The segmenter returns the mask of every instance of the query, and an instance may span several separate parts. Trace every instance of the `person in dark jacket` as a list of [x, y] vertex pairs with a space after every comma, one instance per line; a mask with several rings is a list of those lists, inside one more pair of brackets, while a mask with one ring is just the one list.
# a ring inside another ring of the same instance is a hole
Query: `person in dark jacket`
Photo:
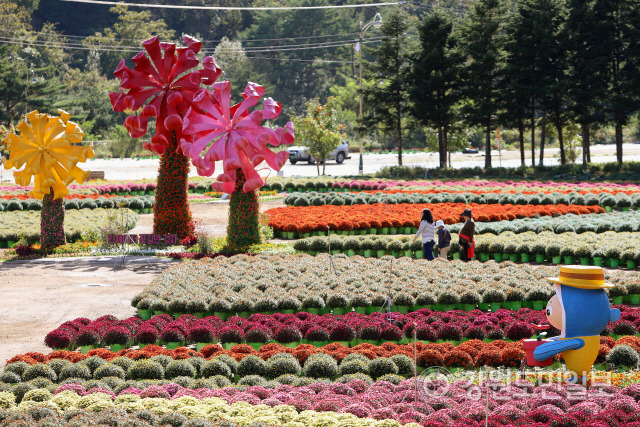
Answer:
[[436, 223], [436, 228], [437, 232], [436, 233], [438, 237], [438, 242], [439, 258], [447, 259], [447, 254], [450, 249], [451, 236], [450, 232], [446, 227], [442, 220], [438, 220]]
[[461, 258], [463, 261], [467, 261], [473, 258], [475, 249], [475, 242], [474, 238], [475, 228], [475, 224], [472, 218], [472, 211], [469, 209], [465, 209], [461, 216], [465, 222], [462, 228], [459, 233], [459, 242], [462, 249]]

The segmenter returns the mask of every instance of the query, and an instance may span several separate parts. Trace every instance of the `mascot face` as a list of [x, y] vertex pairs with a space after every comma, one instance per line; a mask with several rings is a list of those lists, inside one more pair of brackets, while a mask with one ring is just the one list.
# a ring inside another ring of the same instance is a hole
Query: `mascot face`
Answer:
[[550, 325], [559, 330], [563, 330], [563, 309], [561, 301], [558, 295], [556, 293], [549, 301], [545, 313]]

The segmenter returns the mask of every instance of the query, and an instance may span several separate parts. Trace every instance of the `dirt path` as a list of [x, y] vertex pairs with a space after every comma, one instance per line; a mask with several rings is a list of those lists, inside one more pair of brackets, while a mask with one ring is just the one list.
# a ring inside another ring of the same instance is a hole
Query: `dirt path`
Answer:
[[80, 317], [94, 319], [102, 315], [111, 314], [119, 318], [125, 318], [135, 314], [135, 309], [130, 306], [129, 300], [139, 292], [160, 272], [176, 262], [167, 259], [153, 258], [150, 265], [140, 257], [129, 257], [126, 264], [127, 268], [113, 271], [114, 259], [110, 257], [88, 258], [58, 258], [0, 263], [0, 366], [4, 365], [5, 361], [17, 354], [30, 351], [51, 352], [44, 344], [44, 338], [47, 333], [65, 321]]
[[[51, 352], [44, 344], [44, 336], [63, 322], [79, 317], [96, 318], [109, 313], [122, 319], [136, 314], [130, 305], [131, 298], [143, 289], [156, 275], [175, 262], [165, 259], [149, 258], [153, 265], [148, 265], [141, 257], [130, 257], [127, 263], [128, 269], [113, 271], [114, 259], [110, 257], [56, 258], [16, 262], [0, 262], [0, 368], [10, 357], [30, 351]], [[214, 236], [225, 236], [228, 217], [228, 203], [192, 204], [193, 217], [202, 220]], [[142, 215], [132, 233], [139, 234], [152, 233], [153, 214]], [[261, 211], [284, 205], [282, 200], [260, 202]]]
[[[227, 227], [229, 206], [228, 202], [215, 202], [211, 203], [195, 203], [191, 204], [192, 215], [194, 219], [198, 219], [205, 223], [212, 236], [225, 236]], [[140, 218], [136, 226], [131, 232], [133, 234], [148, 234], [152, 233], [153, 225], [153, 214], [143, 214]], [[260, 207], [261, 213], [272, 208], [285, 206], [282, 199], [277, 200], [265, 201], [260, 202]]]

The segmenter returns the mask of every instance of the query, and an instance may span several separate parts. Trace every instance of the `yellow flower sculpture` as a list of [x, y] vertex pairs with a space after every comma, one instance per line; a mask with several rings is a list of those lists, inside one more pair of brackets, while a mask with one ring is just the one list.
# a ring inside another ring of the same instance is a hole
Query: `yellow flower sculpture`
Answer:
[[67, 185], [74, 181], [81, 183], [86, 179], [88, 172], [81, 170], [76, 164], [94, 156], [93, 147], [87, 146], [73, 145], [82, 141], [84, 134], [80, 127], [75, 123], [70, 121], [70, 114], [62, 110], [58, 110], [59, 117], [46, 114], [42, 114], [35, 110], [28, 114], [16, 127], [20, 134], [11, 133], [5, 141], [10, 154], [10, 159], [6, 161], [6, 167], [19, 169], [24, 166], [23, 170], [14, 172], [14, 177], [18, 185], [29, 186], [33, 176], [34, 180], [34, 189], [31, 194], [38, 199], [42, 199], [53, 190], [54, 200], [68, 195]]

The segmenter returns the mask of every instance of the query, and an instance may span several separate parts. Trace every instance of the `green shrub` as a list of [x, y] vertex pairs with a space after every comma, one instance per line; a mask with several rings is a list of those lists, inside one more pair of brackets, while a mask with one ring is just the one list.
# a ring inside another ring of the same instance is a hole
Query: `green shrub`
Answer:
[[354, 374], [358, 373], [369, 374], [369, 368], [368, 370], [369, 361], [365, 356], [365, 360], [353, 360], [345, 362], [344, 359], [341, 363], [339, 367], [339, 373], [341, 376], [346, 375]]
[[86, 365], [90, 370], [92, 376], [94, 371], [99, 367], [106, 364], [108, 362], [103, 359], [97, 356], [92, 356], [78, 363]]
[[394, 374], [387, 374], [382, 376], [377, 379], [379, 381], [385, 381], [390, 382], [395, 385], [399, 385], [405, 378], [402, 376]]
[[127, 374], [127, 379], [147, 379], [151, 380], [162, 379], [164, 378], [164, 371], [163, 366], [159, 363], [150, 359], [146, 360], [138, 360], [128, 369]]
[[481, 301], [480, 296], [477, 291], [472, 290], [468, 290], [463, 293], [460, 297], [460, 303], [465, 304], [476, 305], [480, 303]]
[[168, 379], [173, 379], [177, 377], [185, 377], [194, 378], [197, 372], [195, 367], [187, 360], [175, 360], [168, 364], [165, 370], [165, 377]]
[[30, 381], [36, 378], [41, 377], [48, 379], [53, 382], [57, 381], [57, 376], [54, 370], [50, 367], [45, 364], [37, 363], [26, 369], [22, 376], [22, 382]]
[[369, 373], [372, 378], [377, 379], [384, 375], [391, 374], [395, 374], [397, 375], [399, 371], [398, 366], [394, 363], [392, 359], [385, 357], [380, 357], [370, 361], [368, 366], [369, 370]]
[[338, 373], [338, 366], [336, 360], [332, 357], [322, 353], [317, 353], [310, 356], [305, 362], [303, 370], [305, 376], [316, 378], [334, 378]]
[[241, 360], [238, 365], [237, 374], [241, 377], [255, 375], [263, 377], [267, 375], [268, 369], [267, 363], [259, 357], [254, 355], [248, 355]]
[[243, 377], [238, 381], [238, 385], [250, 386], [251, 387], [256, 386], [260, 386], [264, 387], [267, 383], [266, 379], [259, 375], [248, 375]]
[[227, 364], [220, 360], [216, 359], [213, 359], [207, 362], [206, 362], [202, 369], [202, 377], [208, 378], [212, 377], [221, 376], [225, 378], [232, 378], [233, 376], [232, 372], [230, 368]]
[[506, 297], [504, 293], [500, 290], [496, 289], [489, 289], [483, 294], [482, 298], [484, 303], [500, 303], [504, 302]]
[[413, 359], [405, 355], [401, 354], [396, 354], [391, 357], [391, 360], [395, 363], [398, 368], [398, 375], [410, 376], [408, 377], [414, 376], [416, 372]]
[[66, 366], [71, 365], [71, 364], [72, 363], [65, 359], [52, 359], [46, 363], [47, 365], [48, 366], [52, 368], [58, 377], [60, 377], [60, 373], [62, 369]]
[[285, 354], [272, 356], [267, 362], [267, 376], [271, 378], [276, 378], [288, 374], [297, 376], [301, 374], [302, 369], [298, 361], [292, 356], [286, 353]]
[[79, 378], [87, 380], [92, 379], [93, 376], [90, 369], [87, 365], [79, 363], [74, 363], [76, 364], [71, 364], [63, 368], [59, 376], [60, 382], [69, 378]]
[[628, 367], [632, 368], [636, 368], [640, 360], [640, 355], [635, 349], [630, 346], [626, 345], [616, 345], [609, 352], [606, 357], [607, 362], [616, 366]]

